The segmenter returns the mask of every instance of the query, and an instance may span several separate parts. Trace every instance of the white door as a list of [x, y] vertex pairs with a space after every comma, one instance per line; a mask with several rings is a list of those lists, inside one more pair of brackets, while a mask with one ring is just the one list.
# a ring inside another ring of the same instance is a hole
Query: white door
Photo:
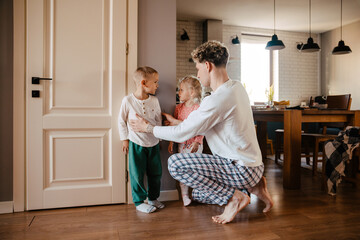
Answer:
[[[117, 128], [117, 117], [121, 102], [126, 93], [126, 41], [127, 11], [126, 0], [27, 0], [26, 12], [27, 32], [26, 82], [27, 136], [27, 163], [27, 191], [26, 210], [114, 203], [126, 202], [125, 157], [122, 153]], [[39, 84], [32, 84], [32, 77], [51, 78], [53, 80], [40, 80]], [[32, 96], [35, 92], [39, 91], [39, 97]]]

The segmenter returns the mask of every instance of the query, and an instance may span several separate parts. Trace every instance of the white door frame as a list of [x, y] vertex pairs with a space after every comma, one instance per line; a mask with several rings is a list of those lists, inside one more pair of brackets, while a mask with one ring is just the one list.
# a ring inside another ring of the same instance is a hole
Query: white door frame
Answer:
[[[25, 116], [26, 108], [26, 63], [25, 61], [27, 53], [26, 44], [26, 33], [27, 29], [26, 14], [26, 0], [13, 0], [13, 7], [14, 30], [13, 41], [14, 45], [13, 56], [13, 208], [14, 212], [20, 212], [25, 210], [26, 197], [26, 184], [25, 180], [26, 166], [26, 135], [26, 118]], [[126, 65], [127, 73], [126, 75], [127, 83], [126, 95], [134, 89], [132, 78], [132, 73], [137, 69], [137, 55], [138, 43], [137, 39], [138, 33], [138, 0], [127, 0], [127, 13], [128, 17], [127, 26], [127, 40], [128, 44], [127, 67]]]

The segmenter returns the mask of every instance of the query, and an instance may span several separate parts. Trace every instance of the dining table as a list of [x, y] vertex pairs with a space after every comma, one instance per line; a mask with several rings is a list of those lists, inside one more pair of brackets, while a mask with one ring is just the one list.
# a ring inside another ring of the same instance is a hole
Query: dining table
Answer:
[[275, 110], [271, 109], [259, 110], [254, 109], [253, 112], [254, 121], [256, 121], [257, 129], [257, 136], [263, 159], [265, 159], [267, 154], [267, 122], [284, 122], [284, 142], [283, 147], [284, 151], [283, 172], [283, 187], [286, 189], [301, 189], [301, 145], [302, 123], [314, 123], [343, 122], [350, 126], [360, 126], [360, 110], [327, 110], [311, 109], [299, 110], [295, 109]]

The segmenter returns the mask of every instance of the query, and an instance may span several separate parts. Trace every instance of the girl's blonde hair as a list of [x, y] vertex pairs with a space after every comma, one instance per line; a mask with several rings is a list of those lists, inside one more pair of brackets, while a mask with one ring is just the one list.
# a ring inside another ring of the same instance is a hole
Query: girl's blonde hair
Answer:
[[197, 102], [199, 102], [201, 101], [202, 93], [202, 87], [199, 80], [195, 76], [189, 75], [184, 77], [180, 80], [179, 85], [179, 87], [181, 83], [185, 83], [189, 88], [194, 90], [195, 94], [194, 100]]

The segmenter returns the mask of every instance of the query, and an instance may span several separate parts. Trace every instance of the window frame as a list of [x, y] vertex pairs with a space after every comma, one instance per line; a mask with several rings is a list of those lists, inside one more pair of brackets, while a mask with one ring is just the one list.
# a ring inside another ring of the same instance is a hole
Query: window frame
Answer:
[[[269, 83], [268, 87], [270, 88], [273, 84], [274, 92], [274, 96], [273, 100], [278, 100], [279, 98], [279, 56], [278, 51], [270, 50], [269, 57]], [[265, 39], [269, 41], [271, 40], [271, 36], [269, 35], [256, 34], [246, 33], [241, 33], [240, 36], [240, 50], [243, 46], [241, 45], [244, 41], [249, 40], [252, 38], [256, 41], [256, 40]], [[242, 66], [240, 60], [240, 79], [242, 83], [243, 83], [241, 75], [242, 71]], [[240, 53], [240, 58], [242, 61], [242, 50]]]

